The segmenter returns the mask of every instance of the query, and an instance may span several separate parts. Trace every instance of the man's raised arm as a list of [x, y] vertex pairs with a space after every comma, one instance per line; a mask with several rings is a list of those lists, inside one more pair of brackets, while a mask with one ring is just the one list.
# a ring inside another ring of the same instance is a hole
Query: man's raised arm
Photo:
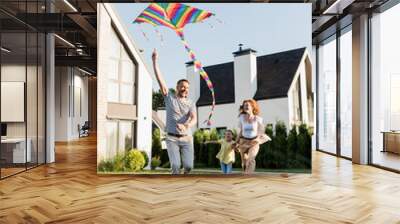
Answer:
[[153, 66], [154, 72], [158, 83], [162, 94], [165, 96], [168, 94], [168, 89], [165, 82], [163, 77], [160, 71], [158, 63], [158, 54], [155, 48], [152, 55]]

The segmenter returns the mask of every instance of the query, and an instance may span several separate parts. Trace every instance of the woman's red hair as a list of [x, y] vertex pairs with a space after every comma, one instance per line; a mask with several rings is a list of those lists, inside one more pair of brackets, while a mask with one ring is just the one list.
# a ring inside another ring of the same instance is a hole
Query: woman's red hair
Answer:
[[247, 102], [252, 106], [253, 110], [253, 114], [255, 115], [259, 115], [260, 111], [260, 109], [258, 103], [253, 99], [247, 99], [249, 100], [244, 100], [241, 106], [240, 107], [240, 113], [244, 113], [243, 108], [245, 103]]

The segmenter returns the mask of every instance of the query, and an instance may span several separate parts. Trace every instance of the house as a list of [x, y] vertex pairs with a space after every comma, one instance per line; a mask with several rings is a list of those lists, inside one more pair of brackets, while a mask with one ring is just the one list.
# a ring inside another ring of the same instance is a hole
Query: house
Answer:
[[98, 49], [97, 103], [97, 123], [98, 127], [97, 134], [97, 161], [113, 158], [118, 153], [122, 153], [133, 148], [136, 148], [146, 152], [149, 158], [151, 158], [152, 131], [152, 78], [138, 49], [123, 24], [114, 10], [111, 4], [100, 4], [97, 11], [98, 15], [97, 29], [98, 33], [98, 45], [102, 47]]
[[244, 99], [255, 99], [259, 104], [262, 116], [265, 124], [274, 124], [279, 120], [283, 121], [287, 127], [304, 123], [313, 126], [313, 100], [311, 86], [312, 69], [310, 57], [305, 47], [272, 54], [260, 56], [256, 56], [256, 51], [252, 49], [240, 49], [233, 53], [234, 60], [230, 62], [208, 66], [204, 67], [214, 85], [216, 100], [216, 104], [211, 127], [201, 121], [206, 120], [212, 104], [211, 94], [205, 83], [195, 71], [193, 63], [187, 63], [187, 78], [191, 84], [190, 98], [196, 103], [198, 118], [198, 128], [236, 128], [239, 108]]

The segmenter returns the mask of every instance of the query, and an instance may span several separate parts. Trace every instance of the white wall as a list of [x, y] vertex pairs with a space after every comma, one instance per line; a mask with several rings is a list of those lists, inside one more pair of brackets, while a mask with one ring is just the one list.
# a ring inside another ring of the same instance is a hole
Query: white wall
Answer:
[[198, 127], [201, 128], [214, 128], [218, 127], [237, 128], [238, 124], [239, 104], [222, 104], [220, 105], [216, 105], [215, 108], [212, 119], [210, 120], [212, 121], [211, 126], [207, 126], [207, 124], [203, 122], [208, 119], [208, 115], [210, 111], [211, 106], [205, 106], [199, 107], [197, 108], [198, 116]]
[[[55, 87], [55, 141], [69, 141], [79, 138], [78, 125], [82, 126], [86, 120], [88, 122], [88, 77], [75, 68], [69, 67], [56, 67], [55, 70], [56, 76]], [[78, 93], [79, 89], [81, 93]]]
[[289, 101], [287, 97], [283, 98], [278, 98], [258, 101], [258, 103], [260, 107], [261, 113], [262, 118], [263, 116], [264, 123], [265, 125], [270, 124], [275, 124], [277, 120], [279, 120], [283, 121], [288, 129], [288, 131], [290, 127], [289, 118]]
[[200, 82], [201, 78], [199, 72], [197, 71], [195, 71], [195, 69], [194, 65], [187, 65], [186, 70], [186, 79], [189, 81], [190, 85], [189, 98], [195, 103], [196, 103], [200, 96]]
[[[204, 122], [207, 118], [210, 107], [198, 107], [198, 122], [199, 128], [215, 128], [219, 127], [236, 128], [238, 127], [238, 122], [239, 108], [240, 104], [223, 104], [219, 105], [216, 105], [212, 120], [212, 126], [207, 126]], [[277, 98], [275, 99], [263, 100], [257, 101], [260, 107], [261, 112], [260, 116], [264, 119], [264, 125], [271, 124], [275, 124], [277, 120], [282, 120], [289, 129], [289, 112], [288, 114], [289, 103], [288, 98]]]
[[164, 124], [165, 126], [166, 122], [166, 110], [157, 110], [157, 115]]
[[253, 98], [257, 89], [257, 64], [256, 57], [255, 53], [250, 53], [234, 57], [234, 71], [235, 93], [235, 102], [240, 104], [244, 100]]
[[137, 49], [133, 41], [128, 34], [126, 29], [110, 4], [98, 4], [97, 16], [98, 48], [98, 66], [97, 70], [98, 75], [97, 80], [97, 124], [97, 147], [98, 153], [97, 160], [98, 162], [110, 155], [107, 148], [107, 138], [105, 130], [108, 119], [107, 118], [107, 106], [108, 102], [107, 97], [108, 74], [112, 63], [111, 57], [109, 49], [113, 44], [109, 34], [112, 30], [111, 22], [113, 22], [121, 37], [127, 46], [126, 50], [130, 52], [137, 62], [138, 72], [137, 76], [138, 76], [136, 87], [140, 89], [136, 90], [138, 94], [137, 99], [137, 133], [135, 133], [137, 136], [137, 148], [141, 150], [146, 151], [151, 159], [152, 127], [152, 78]]
[[293, 81], [290, 87], [288, 92], [289, 102], [289, 109], [288, 107], [290, 121], [289, 122], [290, 126], [286, 126], [289, 128], [296, 123], [293, 119], [294, 117], [293, 104], [292, 95], [298, 93], [293, 93], [294, 89], [295, 89], [295, 85], [297, 85], [297, 80], [301, 81], [300, 82], [301, 101], [302, 117], [302, 122], [307, 124], [309, 123], [308, 110], [307, 91], [307, 87], [306, 70], [305, 61], [307, 56], [305, 55], [293, 79]]
[[[197, 108], [198, 120], [198, 128], [215, 128], [220, 127], [237, 128], [237, 120], [240, 106], [244, 99], [252, 99], [257, 89], [257, 84], [256, 55], [253, 53], [239, 56], [234, 58], [235, 94], [235, 103], [216, 105], [213, 115], [211, 127], [204, 123], [208, 116], [211, 106], [203, 106]], [[277, 120], [282, 120], [289, 130], [293, 122], [290, 121], [291, 114], [290, 96], [288, 97], [263, 100], [258, 101], [263, 119], [265, 124], [275, 124]], [[308, 116], [307, 91], [306, 69], [305, 62], [307, 55], [308, 54], [305, 54], [302, 62], [294, 78], [297, 79], [300, 75], [303, 122], [308, 122]], [[187, 78], [196, 85], [191, 84], [191, 92], [189, 96], [194, 103], [197, 101], [200, 94], [198, 89], [195, 88], [199, 85], [200, 79], [197, 74], [194, 73], [193, 66], [188, 66], [187, 71]], [[292, 85], [289, 89], [293, 89]], [[294, 85], [295, 81], [291, 84]]]

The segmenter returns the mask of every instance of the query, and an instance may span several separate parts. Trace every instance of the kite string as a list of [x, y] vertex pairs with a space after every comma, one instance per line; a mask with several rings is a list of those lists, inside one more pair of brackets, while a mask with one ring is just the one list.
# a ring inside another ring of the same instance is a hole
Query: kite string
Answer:
[[211, 124], [211, 119], [215, 106], [215, 94], [213, 85], [208, 75], [204, 70], [202, 66], [200, 61], [197, 60], [193, 51], [189, 46], [184, 37], [183, 31], [181, 30], [176, 30], [176, 32], [180, 38], [185, 47], [185, 48], [189, 54], [190, 57], [194, 64], [196, 71], [198, 70], [200, 75], [206, 83], [211, 93], [212, 97], [212, 107], [207, 120], [203, 122], [206, 123], [209, 127]]
[[154, 27], [155, 29], [155, 31], [161, 42], [161, 46], [163, 46], [164, 40], [163, 36], [162, 35], [157, 28], [158, 27]]
[[139, 28], [146, 40], [149, 41], [149, 39], [146, 34], [143, 30], [143, 29], [140, 23], [139, 24]]

